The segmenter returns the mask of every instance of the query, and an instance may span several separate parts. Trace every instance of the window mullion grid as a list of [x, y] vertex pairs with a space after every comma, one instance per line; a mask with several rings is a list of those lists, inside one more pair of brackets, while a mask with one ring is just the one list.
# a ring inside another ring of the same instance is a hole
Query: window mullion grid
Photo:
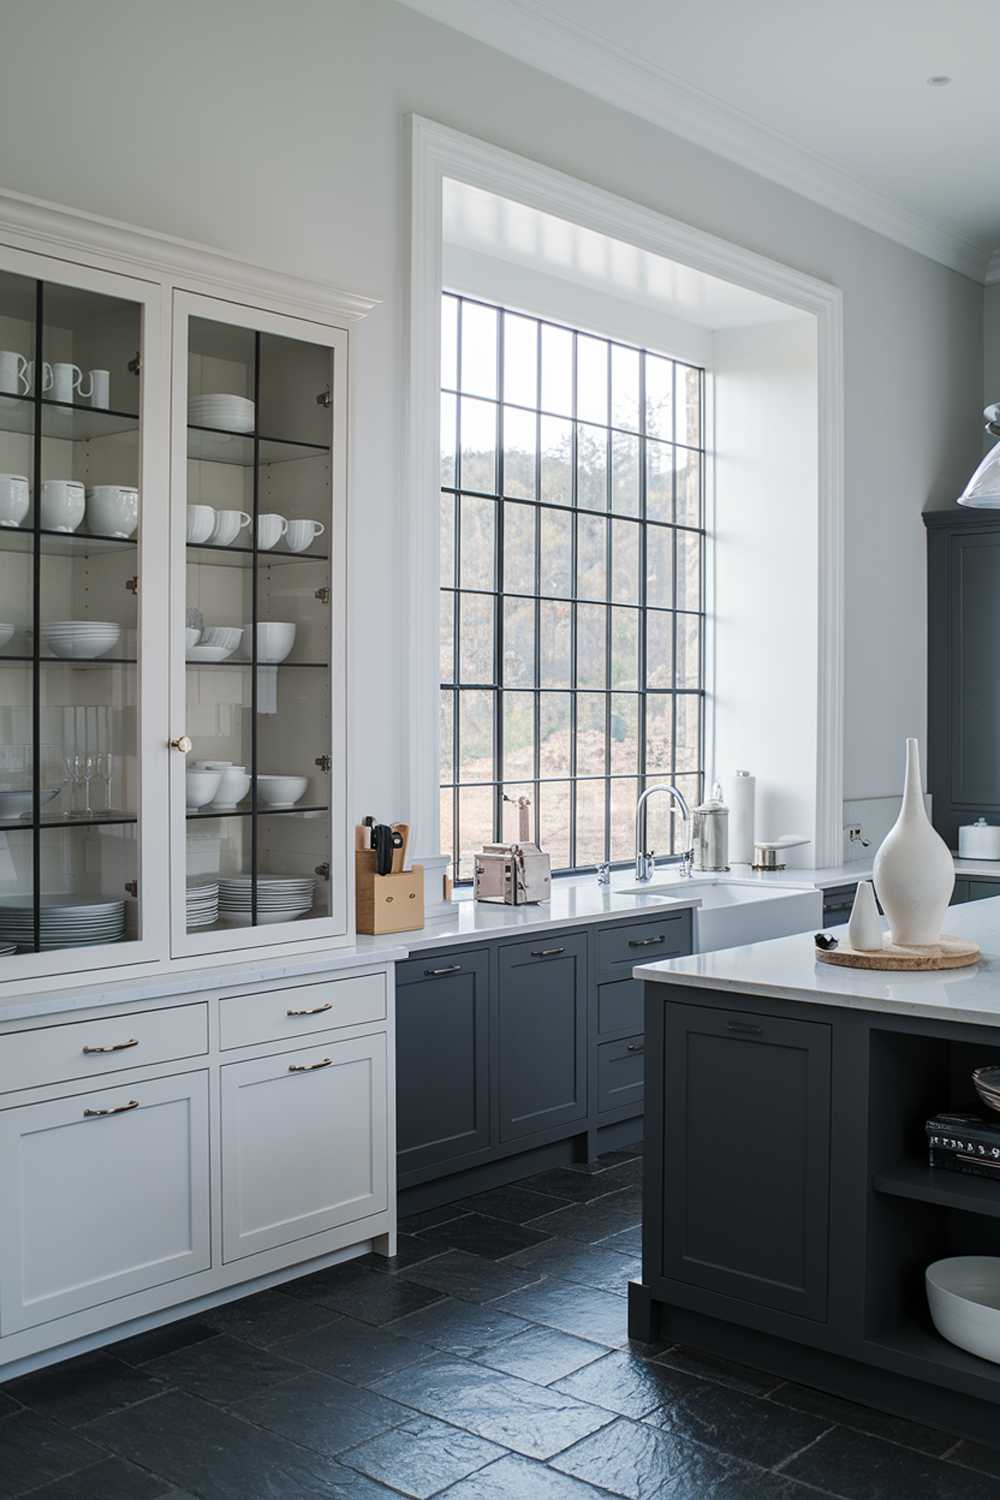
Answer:
[[[611, 696], [612, 679], [614, 574], [613, 569], [613, 523], [610, 519], [613, 505], [612, 444], [610, 424], [605, 433], [606, 467], [606, 480], [605, 509], [609, 519], [607, 523], [607, 574], [608, 580], [605, 628], [605, 702], [604, 706], [605, 748], [604, 820], [603, 859], [610, 863], [611, 851]], [[607, 414], [609, 425], [611, 417], [611, 351], [608, 343], [606, 386]]]
[[[578, 582], [575, 571], [570, 583], [570, 789], [569, 861], [572, 870], [578, 867], [577, 829], [578, 809], [577, 777], [578, 691]], [[574, 569], [579, 519], [579, 498], [578, 481], [579, 447], [577, 417], [577, 334], [572, 334], [571, 391], [570, 499], [572, 511]]]
[[541, 721], [541, 552], [541, 446], [542, 324], [540, 320], [536, 322], [536, 391], [534, 505], [534, 536], [533, 671], [532, 712], [533, 734], [532, 772], [536, 840], [540, 841]]
[[[453, 681], [454, 685], [453, 730], [453, 870], [455, 881], [461, 878], [460, 862], [461, 838], [460, 814], [461, 806], [461, 736], [460, 729], [461, 693], [461, 632], [460, 628], [461, 536], [461, 509], [460, 496], [462, 480], [462, 403], [460, 393], [456, 396], [455, 455], [456, 492], [454, 496], [453, 577]], [[459, 393], [462, 385], [462, 339], [463, 299], [456, 299], [456, 362]]]
[[503, 841], [503, 792], [504, 758], [503, 721], [504, 705], [503, 689], [504, 537], [504, 497], [505, 490], [503, 396], [504, 362], [503, 355], [505, 319], [504, 309], [498, 309], [496, 366], [497, 392], [496, 415], [496, 445], [494, 541], [494, 730], [494, 841]]
[[[671, 604], [672, 672], [671, 676], [672, 690], [671, 714], [672, 720], [671, 747], [671, 782], [677, 786], [677, 729], [678, 725], [677, 662], [677, 604], [678, 590], [677, 567], [678, 554], [677, 543], [677, 470], [676, 451], [678, 398], [677, 393], [677, 365], [675, 360], [672, 364], [671, 397], [672, 435], [673, 441], [671, 456], [671, 571], [672, 585]], [[677, 853], [677, 820], [674, 800], [670, 798], [670, 854]]]
[[640, 520], [639, 543], [639, 605], [638, 652], [638, 785], [640, 792], [646, 788], [647, 744], [647, 643], [648, 607], [647, 580], [648, 576], [647, 531], [646, 445], [645, 408], [645, 352], [639, 352], [639, 512]]

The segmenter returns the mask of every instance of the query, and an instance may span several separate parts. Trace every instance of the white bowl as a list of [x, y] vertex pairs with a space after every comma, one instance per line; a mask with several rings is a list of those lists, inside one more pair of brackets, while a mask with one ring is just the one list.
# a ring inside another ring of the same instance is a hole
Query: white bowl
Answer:
[[217, 793], [221, 779], [221, 773], [216, 771], [188, 769], [186, 773], [186, 804], [189, 811], [197, 810], [212, 801]]
[[[0, 790], [0, 818], [6, 819], [32, 816], [32, 794], [30, 790]], [[61, 787], [43, 788], [40, 794], [40, 805], [44, 806], [59, 794]]]
[[187, 662], [199, 664], [217, 664], [225, 660], [232, 655], [232, 650], [219, 646], [207, 646], [199, 644], [187, 650]]
[[67, 659], [93, 659], [105, 654], [117, 645], [121, 636], [121, 627], [113, 622], [51, 622], [42, 626], [42, 639], [55, 656]]
[[962, 1256], [942, 1259], [926, 1267], [925, 1280], [931, 1316], [937, 1331], [948, 1341], [982, 1358], [1000, 1363], [1000, 1257]]
[[243, 800], [249, 791], [251, 782], [250, 775], [241, 768], [229, 767], [221, 772], [220, 784], [212, 803], [212, 807], [219, 811], [234, 810], [237, 804]]
[[186, 627], [185, 632], [185, 650], [189, 652], [191, 648], [198, 644], [201, 636], [201, 631], [197, 629]]
[[192, 544], [201, 544], [207, 542], [215, 526], [216, 512], [214, 508], [203, 504], [193, 504], [187, 506], [187, 541]]
[[[257, 659], [259, 664], [276, 664], [284, 661], [293, 650], [296, 633], [296, 624], [289, 622], [260, 622], [257, 626]], [[250, 654], [251, 627], [248, 623], [244, 628], [244, 653], [248, 658]]]
[[138, 490], [132, 486], [100, 485], [88, 488], [86, 492], [86, 513], [88, 525], [92, 533], [124, 539], [130, 539], [138, 528]]
[[241, 642], [243, 635], [242, 629], [235, 627], [213, 626], [206, 625], [201, 634], [200, 644], [204, 646], [221, 647], [230, 652], [235, 651]]
[[273, 809], [292, 807], [301, 799], [306, 790], [309, 781], [306, 777], [286, 775], [258, 775], [257, 781], [259, 801], [265, 806]]

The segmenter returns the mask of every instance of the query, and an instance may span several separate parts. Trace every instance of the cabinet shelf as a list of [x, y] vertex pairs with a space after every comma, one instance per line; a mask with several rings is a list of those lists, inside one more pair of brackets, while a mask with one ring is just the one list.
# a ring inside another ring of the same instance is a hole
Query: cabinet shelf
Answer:
[[[68, 658], [43, 656], [38, 658], [40, 666], [58, 666], [70, 668], [94, 668], [123, 665], [133, 666], [137, 664], [136, 658], [124, 658], [108, 656], [93, 658]], [[35, 659], [31, 653], [14, 655], [0, 655], [0, 665], [10, 664], [15, 665], [30, 665]]]
[[[43, 397], [40, 404], [42, 416], [42, 437], [74, 442], [91, 440], [139, 430], [139, 415], [135, 413], [55, 401]], [[11, 434], [28, 435], [33, 434], [35, 403], [31, 396], [19, 397], [4, 395], [0, 397], [0, 431]]]
[[[90, 817], [76, 816], [71, 817], [64, 814], [44, 816], [39, 825], [43, 831], [51, 829], [71, 829], [83, 827], [135, 825], [138, 820], [135, 814], [113, 812], [111, 813], [94, 813]], [[0, 819], [0, 831], [30, 830], [34, 827], [31, 817]]]
[[[197, 460], [253, 468], [255, 434], [236, 433], [228, 430], [188, 425], [187, 458]], [[298, 459], [319, 457], [330, 453], [329, 445], [258, 435], [256, 439], [260, 465], [280, 463]]]
[[[67, 533], [41, 529], [38, 534], [42, 541], [42, 556], [73, 556], [93, 553], [102, 555], [123, 550], [133, 550], [137, 547], [138, 537], [126, 539], [78, 532]], [[31, 554], [33, 548], [35, 531], [30, 527], [0, 527], [0, 552]]]
[[1000, 1218], [1000, 1176], [995, 1180], [929, 1167], [916, 1159], [873, 1174], [873, 1190], [883, 1195], [898, 1197]]
[[[222, 668], [243, 668], [250, 669], [252, 665], [251, 661], [230, 657], [220, 662], [193, 662], [187, 659], [185, 663], [187, 668], [215, 670]], [[285, 660], [279, 663], [257, 662], [258, 669], [263, 669], [269, 667], [277, 667], [301, 669], [326, 669], [329, 665], [324, 662], [297, 662]]]
[[[250, 546], [226, 546], [208, 543], [187, 543], [188, 566], [234, 566], [245, 567], [252, 566], [254, 552]], [[258, 561], [267, 565], [308, 562], [325, 562], [329, 560], [328, 554], [308, 551], [298, 553], [276, 549], [258, 550]], [[209, 554], [204, 557], [191, 555], [200, 553]]]
[[[330, 810], [326, 805], [306, 805], [297, 804], [288, 808], [270, 808], [258, 805], [257, 812], [258, 817], [282, 816], [291, 814], [326, 813]], [[209, 807], [195, 811], [187, 811], [186, 816], [189, 821], [201, 819], [216, 819], [240, 817], [251, 817], [253, 809], [248, 807], [229, 810], [214, 810]]]

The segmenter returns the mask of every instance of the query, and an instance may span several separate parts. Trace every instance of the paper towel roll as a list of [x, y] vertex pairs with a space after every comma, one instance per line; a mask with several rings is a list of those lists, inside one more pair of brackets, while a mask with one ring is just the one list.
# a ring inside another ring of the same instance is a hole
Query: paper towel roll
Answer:
[[729, 827], [729, 864], [751, 864], [753, 856], [755, 792], [755, 779], [749, 772], [737, 770], [731, 785], [729, 801], [730, 810]]

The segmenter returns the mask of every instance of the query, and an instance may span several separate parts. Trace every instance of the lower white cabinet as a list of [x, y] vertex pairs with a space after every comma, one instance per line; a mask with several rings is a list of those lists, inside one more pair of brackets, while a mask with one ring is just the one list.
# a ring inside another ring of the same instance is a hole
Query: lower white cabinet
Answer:
[[319, 1040], [303, 1049], [221, 1067], [223, 1260], [229, 1262], [345, 1225], [385, 1210], [388, 1204], [389, 1156], [387, 1090], [387, 1037], [383, 1032], [344, 1041]]
[[199, 1070], [0, 1111], [0, 1333], [7, 1335], [205, 1270], [210, 1266], [208, 1071]]

